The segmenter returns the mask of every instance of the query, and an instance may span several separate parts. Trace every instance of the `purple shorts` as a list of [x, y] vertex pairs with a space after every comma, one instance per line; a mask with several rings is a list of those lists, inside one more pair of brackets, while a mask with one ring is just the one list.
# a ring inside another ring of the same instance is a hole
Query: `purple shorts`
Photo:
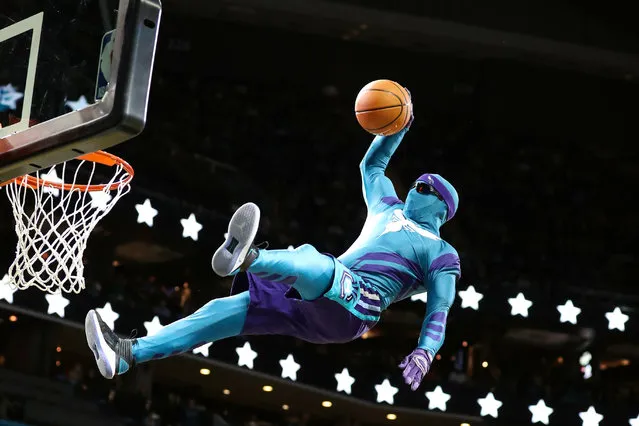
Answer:
[[242, 335], [259, 335], [272, 334], [292, 336], [313, 343], [343, 343], [356, 339], [374, 326], [375, 322], [361, 320], [353, 315], [344, 307], [336, 302], [323, 297], [310, 301], [302, 300], [297, 291], [286, 284], [265, 280], [250, 273], [239, 273], [234, 279], [231, 294], [237, 294], [248, 290], [250, 295], [250, 303]]

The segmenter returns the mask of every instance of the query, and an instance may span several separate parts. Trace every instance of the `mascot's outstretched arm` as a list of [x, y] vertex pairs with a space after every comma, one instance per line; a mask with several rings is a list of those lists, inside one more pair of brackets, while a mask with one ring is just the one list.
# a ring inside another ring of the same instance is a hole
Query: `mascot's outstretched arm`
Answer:
[[379, 203], [384, 201], [387, 204], [392, 204], [399, 201], [391, 180], [385, 176], [385, 171], [392, 156], [400, 144], [408, 129], [408, 127], [393, 135], [389, 136], [376, 136], [366, 153], [360, 164], [360, 168], [362, 179], [363, 192], [366, 203], [369, 210], [374, 210]]

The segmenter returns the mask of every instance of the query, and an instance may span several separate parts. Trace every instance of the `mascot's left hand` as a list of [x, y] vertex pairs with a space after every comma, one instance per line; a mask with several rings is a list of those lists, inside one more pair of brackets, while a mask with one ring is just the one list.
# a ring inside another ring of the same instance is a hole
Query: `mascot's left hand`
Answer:
[[411, 115], [407, 124], [406, 125], [406, 129], [410, 129], [410, 127], [412, 124], [414, 120], [414, 113], [412, 103], [412, 95], [408, 88], [404, 87], [409, 96], [410, 101], [411, 105]]
[[423, 349], [418, 348], [405, 358], [398, 367], [404, 369], [403, 376], [406, 384], [410, 386], [414, 392], [420, 385], [424, 377], [429, 371], [432, 361], [432, 357], [428, 352]]

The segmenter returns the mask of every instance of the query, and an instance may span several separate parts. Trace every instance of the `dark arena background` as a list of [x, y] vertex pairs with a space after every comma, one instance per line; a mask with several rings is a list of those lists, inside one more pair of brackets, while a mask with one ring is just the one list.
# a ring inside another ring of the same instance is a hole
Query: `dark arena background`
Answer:
[[[146, 127], [140, 136], [108, 150], [128, 160], [136, 171], [131, 190], [93, 231], [84, 255], [86, 290], [55, 300], [39, 290], [12, 291], [6, 276], [0, 286], [0, 425], [307, 426], [362, 426], [375, 425], [456, 426], [549, 424], [559, 426], [639, 426], [639, 300], [637, 242], [639, 75], [639, 31], [631, 9], [562, 0], [553, 2], [333, 0], [165, 0]], [[258, 240], [283, 249], [309, 243], [322, 252], [340, 255], [355, 241], [367, 216], [358, 165], [373, 138], [358, 125], [354, 112], [354, 99], [363, 85], [381, 77], [398, 81], [411, 91], [416, 119], [386, 171], [402, 199], [416, 177], [425, 172], [441, 173], [459, 189], [460, 205], [456, 218], [442, 228], [442, 237], [458, 249], [462, 270], [443, 345], [421, 387], [413, 393], [404, 382], [397, 364], [414, 349], [426, 307], [424, 296], [391, 305], [375, 328], [348, 344], [316, 345], [282, 336], [233, 337], [175, 357], [143, 364], [111, 381], [101, 378], [82, 330], [88, 309], [104, 308], [121, 336], [143, 336], [193, 312], [212, 299], [229, 294], [231, 279], [219, 279], [211, 269], [211, 255], [223, 240], [230, 215], [244, 202], [254, 201], [263, 211]], [[94, 77], [98, 62], [76, 59], [56, 34], [44, 33], [46, 68], [37, 77], [53, 81], [56, 89], [35, 95], [42, 104], [35, 121], [51, 118], [54, 108], [74, 108], [67, 100], [94, 99], [95, 82], [79, 73], [56, 73], [58, 61], [68, 61]], [[21, 105], [7, 90], [21, 90], [20, 64], [0, 63], [0, 118], [4, 125]], [[0, 213], [0, 278], [14, 259], [16, 240], [11, 206], [4, 196]], [[50, 1], [44, 17], [63, 5], [76, 11], [109, 3], [96, 0]], [[104, 31], [101, 21], [87, 22], [84, 30], [100, 39]]]

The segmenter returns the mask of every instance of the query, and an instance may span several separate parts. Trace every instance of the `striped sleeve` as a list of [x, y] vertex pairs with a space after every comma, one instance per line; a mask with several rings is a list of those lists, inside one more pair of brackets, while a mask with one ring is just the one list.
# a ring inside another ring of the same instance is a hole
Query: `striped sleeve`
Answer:
[[454, 275], [459, 279], [461, 276], [461, 267], [460, 260], [457, 253], [453, 252], [440, 255], [432, 261], [428, 271], [429, 277], [431, 280], [435, 280], [438, 275], [444, 273], [450, 273]]

